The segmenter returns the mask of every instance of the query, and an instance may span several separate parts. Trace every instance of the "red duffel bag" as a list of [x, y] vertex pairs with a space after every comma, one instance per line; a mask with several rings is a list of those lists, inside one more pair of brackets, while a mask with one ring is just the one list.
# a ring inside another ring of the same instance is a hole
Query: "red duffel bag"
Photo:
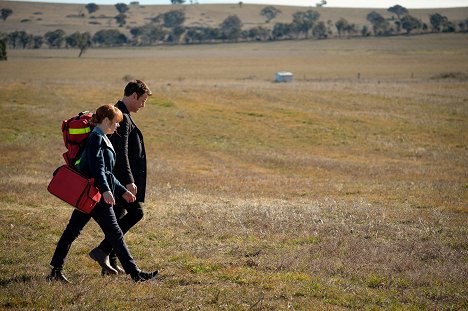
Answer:
[[89, 214], [102, 197], [99, 191], [94, 185], [94, 178], [89, 179], [67, 165], [63, 165], [56, 169], [50, 182], [47, 189], [52, 194], [83, 212]]

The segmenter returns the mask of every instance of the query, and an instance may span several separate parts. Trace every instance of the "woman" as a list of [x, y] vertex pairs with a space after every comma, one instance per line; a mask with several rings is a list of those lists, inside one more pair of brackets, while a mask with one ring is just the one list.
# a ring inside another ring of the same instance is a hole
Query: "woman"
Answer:
[[115, 162], [115, 152], [106, 134], [113, 134], [116, 130], [123, 117], [121, 111], [109, 103], [98, 108], [91, 121], [95, 126], [89, 137], [78, 168], [84, 175], [95, 179], [95, 184], [103, 196], [100, 201], [89, 215], [75, 209], [66, 228], [59, 241], [51, 261], [52, 270], [47, 279], [70, 283], [62, 272], [66, 256], [72, 243], [78, 236], [91, 217], [99, 224], [107, 239], [110, 242], [126, 273], [131, 275], [132, 281], [141, 282], [152, 279], [158, 274], [157, 270], [153, 272], [142, 272], [135, 263], [124, 241], [122, 231], [117, 222], [113, 208], [115, 201], [114, 195], [121, 195], [128, 203], [135, 202], [135, 196], [124, 187], [115, 177], [112, 173]]

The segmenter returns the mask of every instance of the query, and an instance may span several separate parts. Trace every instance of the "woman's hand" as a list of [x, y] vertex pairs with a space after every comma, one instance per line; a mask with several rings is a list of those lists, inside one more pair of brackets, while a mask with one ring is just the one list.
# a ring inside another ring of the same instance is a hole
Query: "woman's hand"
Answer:
[[103, 196], [104, 202], [110, 205], [115, 205], [115, 200], [113, 195], [111, 191], [108, 191], [104, 192], [102, 196]]
[[135, 201], [136, 199], [135, 195], [134, 195], [129, 191], [128, 191], [123, 194], [123, 198], [124, 198], [126, 202], [131, 203]]

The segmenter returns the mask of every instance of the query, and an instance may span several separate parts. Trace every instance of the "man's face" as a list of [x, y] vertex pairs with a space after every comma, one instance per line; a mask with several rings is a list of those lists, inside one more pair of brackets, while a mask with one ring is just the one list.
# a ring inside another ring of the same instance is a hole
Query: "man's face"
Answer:
[[139, 111], [139, 109], [143, 108], [148, 97], [148, 96], [146, 93], [141, 96], [138, 99], [138, 96], [136, 92], [132, 94], [131, 99], [132, 99], [131, 102], [130, 107], [127, 108], [130, 110], [130, 111], [135, 113]]

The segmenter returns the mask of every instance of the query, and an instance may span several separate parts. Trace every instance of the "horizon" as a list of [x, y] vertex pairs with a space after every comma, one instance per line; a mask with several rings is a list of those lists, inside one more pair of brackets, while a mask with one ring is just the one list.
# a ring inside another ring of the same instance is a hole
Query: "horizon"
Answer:
[[[365, 0], [328, 0], [323, 8], [388, 8], [398, 4], [408, 9], [450, 8], [463, 7], [468, 7], [468, 0], [450, 0], [444, 1], [442, 5], [439, 0], [406, 0], [402, 1], [386, 0], [380, 0], [372, 1], [372, 4], [367, 4], [371, 1]], [[260, 4], [269, 5], [292, 6], [314, 7], [322, 0], [314, 0], [310, 1], [304, 0], [297, 0], [293, 2], [286, 0], [245, 0], [241, 1], [235, 0], [187, 0], [184, 5], [199, 4], [237, 4], [241, 2], [244, 4]], [[111, 5], [122, 2], [128, 4], [134, 1], [138, 2], [142, 5], [171, 5], [171, 0], [130, 0], [126, 1], [114, 0], [47, 0], [40, 1], [36, 0], [13, 0], [20, 2], [33, 2], [52, 3], [75, 4], [80, 4], [95, 3], [99, 5]], [[8, 0], [4, 2], [10, 2]]]

